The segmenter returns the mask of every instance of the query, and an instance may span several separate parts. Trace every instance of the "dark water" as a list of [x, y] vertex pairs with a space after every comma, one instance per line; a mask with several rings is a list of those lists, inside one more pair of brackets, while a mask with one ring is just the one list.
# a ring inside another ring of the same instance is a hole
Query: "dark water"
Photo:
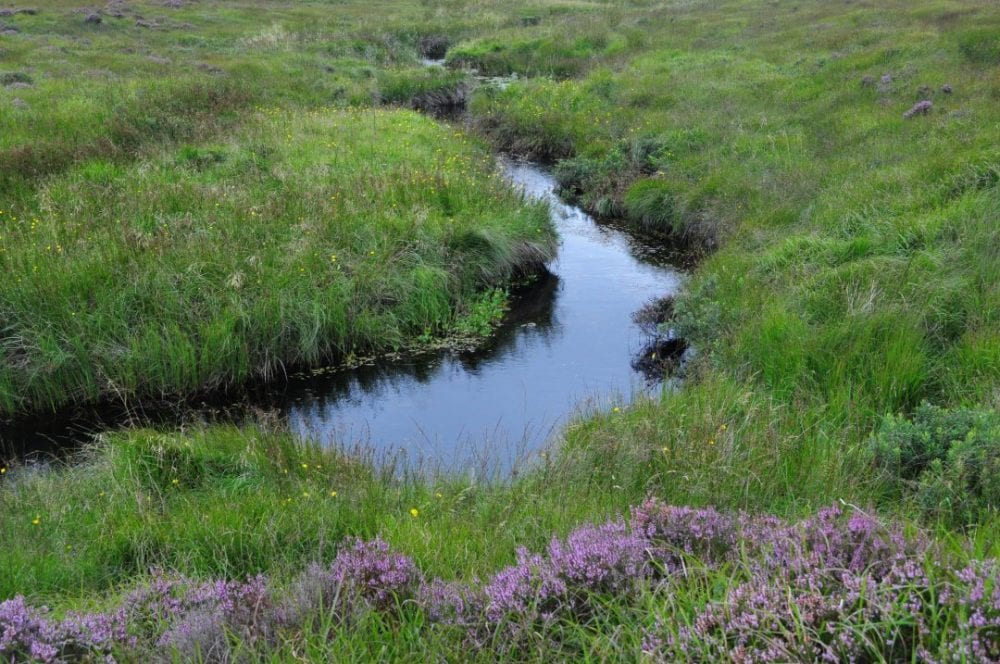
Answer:
[[[505, 475], [553, 437], [570, 416], [588, 409], [608, 409], [652, 388], [631, 363], [650, 340], [632, 321], [632, 314], [651, 300], [676, 292], [682, 275], [670, 265], [670, 251], [644, 242], [615, 225], [599, 224], [577, 208], [563, 203], [554, 194], [555, 182], [545, 171], [531, 164], [505, 160], [500, 163], [510, 180], [528, 196], [548, 201], [561, 241], [557, 259], [549, 265], [550, 272], [518, 296], [504, 324], [486, 347], [470, 353], [451, 352], [292, 379], [247, 398], [220, 413], [205, 409], [204, 418], [225, 421], [248, 409], [262, 408], [285, 417], [293, 431], [331, 445], [362, 448], [376, 456], [405, 457], [406, 463], [422, 463], [436, 468]], [[15, 438], [20, 452], [49, 452], [77, 444], [88, 434], [129, 421], [176, 424], [176, 419], [191, 419], [191, 411], [165, 416], [134, 413], [35, 421], [1, 433], [0, 438]]]

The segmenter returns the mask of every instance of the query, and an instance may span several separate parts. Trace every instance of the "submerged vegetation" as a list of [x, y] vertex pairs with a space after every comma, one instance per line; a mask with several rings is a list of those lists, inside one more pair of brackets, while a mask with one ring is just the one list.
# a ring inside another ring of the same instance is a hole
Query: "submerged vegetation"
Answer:
[[[403, 472], [388, 460], [312, 447], [275, 424], [107, 431], [66, 463], [0, 468], [0, 654], [4, 659], [149, 658], [217, 660], [510, 659], [980, 661], [998, 661], [1000, 405], [1000, 68], [1000, 11], [988, 0], [832, 4], [828, 2], [463, 2], [112, 2], [104, 8], [43, 0], [0, 12], [0, 412], [10, 416], [114, 398], [132, 404], [229, 388], [299, 366], [489, 332], [503, 311], [510, 279], [550, 256], [556, 243], [544, 208], [521, 199], [497, 178], [485, 145], [551, 162], [564, 195], [600, 217], [614, 217], [688, 247], [699, 259], [685, 290], [656, 322], [697, 349], [681, 389], [576, 419], [535, 463], [504, 483], [453, 474]], [[468, 103], [468, 125], [443, 125], [408, 108], [435, 112]], [[476, 80], [466, 69], [511, 77], [500, 84]], [[446, 66], [423, 67], [419, 59], [445, 56]]]

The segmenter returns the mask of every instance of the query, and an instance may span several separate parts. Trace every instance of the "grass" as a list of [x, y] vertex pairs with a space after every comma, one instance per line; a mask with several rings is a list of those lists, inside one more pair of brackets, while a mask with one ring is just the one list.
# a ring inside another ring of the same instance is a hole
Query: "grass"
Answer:
[[[7, 575], [0, 595], [7, 597], [20, 593], [44, 596], [56, 592], [94, 593], [111, 591], [120, 581], [158, 567], [202, 577], [221, 576], [238, 578], [264, 571], [290, 577], [310, 561], [330, 559], [345, 536], [373, 537], [379, 533], [394, 543], [421, 544], [413, 553], [435, 573], [450, 577], [472, 572], [488, 559], [488, 568], [511, 560], [515, 543], [529, 537], [535, 545], [544, 545], [550, 528], [564, 530], [586, 513], [581, 506], [558, 507], [558, 495], [547, 499], [552, 508], [533, 516], [537, 491], [472, 485], [457, 478], [441, 477], [428, 483], [418, 476], [400, 477], [390, 468], [375, 468], [370, 462], [298, 444], [292, 436], [264, 428], [243, 430], [232, 428], [176, 433], [137, 431], [113, 435], [65, 473], [13, 473], [5, 490], [3, 535], [25, 546], [3, 549], [5, 569], [17, 571]], [[494, 541], [486, 541], [476, 535], [493, 523]]]
[[[59, 473], [24, 469], [6, 472], [0, 502], [0, 536], [20, 544], [0, 550], [5, 575], [0, 580], [0, 596], [25, 594], [63, 610], [103, 610], [149, 579], [149, 571], [161, 569], [199, 579], [221, 577], [236, 579], [265, 572], [281, 587], [290, 588], [307, 563], [332, 561], [347, 536], [382, 537], [396, 550], [407, 553], [426, 577], [465, 582], [515, 563], [515, 549], [545, 550], [551, 536], [564, 536], [580, 524], [616, 517], [651, 492], [696, 505], [730, 495], [729, 503], [759, 510], [807, 515], [823, 502], [824, 483], [774, 468], [775, 482], [763, 476], [747, 479], [740, 469], [761, 468], [761, 455], [746, 449], [738, 460], [730, 451], [751, 425], [747, 413], [719, 412], [706, 442], [687, 446], [670, 439], [667, 421], [660, 424], [671, 447], [648, 452], [641, 464], [626, 450], [605, 453], [599, 467], [591, 455], [573, 445], [511, 485], [481, 485], [452, 476], [401, 475], [388, 467], [330, 450], [304, 445], [289, 434], [266, 427], [196, 429], [171, 433], [140, 430], [109, 434]], [[671, 585], [667, 595], [656, 583], [637, 588], [635, 594], [595, 593], [593, 614], [540, 627], [525, 641], [488, 643], [479, 655], [534, 661], [552, 657], [637, 659], [645, 632], [672, 632], [749, 578], [739, 565], [713, 566], [693, 555], [687, 577]], [[236, 642], [235, 648], [253, 659], [283, 660], [288, 657], [365, 659], [378, 652], [404, 659], [454, 651], [465, 641], [465, 630], [432, 624], [423, 610], [405, 603], [397, 612], [365, 611], [349, 619], [320, 611], [295, 634], [266, 648]], [[998, 554], [995, 537], [957, 537], [941, 525], [934, 545], [956, 570], [976, 559]], [[653, 403], [632, 412], [607, 414], [604, 422], [591, 420], [572, 440], [581, 443], [598, 428], [626, 431], [656, 410]], [[785, 466], [833, 465], [803, 450], [781, 449]], [[935, 617], [942, 626], [965, 620], [950, 610]], [[759, 487], [784, 485], [785, 501]]]
[[[485, 10], [468, 23], [441, 21], [443, 14], [389, 2], [377, 19], [359, 5], [332, 16], [318, 4], [278, 6], [263, 24], [255, 7], [140, 4], [105, 11], [101, 24], [85, 22], [89, 7], [50, 2], [9, 19], [19, 32], [2, 49], [6, 111], [0, 120], [0, 258], [7, 274], [1, 295], [0, 414], [21, 415], [98, 401], [186, 397], [273, 376], [283, 368], [310, 365], [377, 350], [399, 349], [417, 339], [445, 334], [477, 303], [478, 293], [501, 285], [549, 255], [553, 241], [541, 208], [530, 210], [490, 178], [492, 168], [480, 147], [412, 115], [357, 110], [387, 104], [430, 110], [464, 103], [463, 76], [414, 66], [423, 43], [451, 38], [498, 19]], [[395, 268], [384, 274], [374, 268], [386, 260]]]
[[6, 307], [4, 351], [8, 361], [0, 372], [0, 405], [8, 414], [115, 397], [184, 395], [271, 377], [284, 366], [310, 366], [327, 359], [403, 347], [420, 334], [444, 334], [475, 300], [477, 291], [502, 283], [550, 255], [552, 236], [543, 208], [526, 206], [498, 180], [483, 150], [462, 136], [412, 112], [374, 110], [258, 111], [223, 141], [186, 145], [163, 151], [128, 168], [103, 160], [90, 160], [37, 187], [36, 206], [7, 208], [0, 254], [4, 270], [17, 277], [4, 282], [0, 296]]
[[[553, 241], [543, 209], [526, 205], [497, 182], [479, 140], [409, 111], [375, 107], [440, 108], [473, 90], [459, 66], [519, 77], [504, 87], [480, 85], [470, 95], [471, 126], [495, 147], [552, 162], [565, 196], [598, 215], [615, 216], [689, 246], [701, 257], [671, 323], [699, 351], [682, 390], [574, 421], [536, 466], [508, 483], [478, 484], [456, 475], [402, 475], [369, 460], [299, 444], [278, 427], [110, 432], [73, 464], [46, 472], [14, 468], [0, 477], [0, 536], [19, 545], [0, 548], [0, 599], [22, 593], [57, 610], [106, 605], [158, 566], [203, 579], [266, 573], [285, 583], [311, 561], [332, 559], [345, 536], [381, 536], [431, 574], [453, 579], [485, 578], [514, 561], [519, 545], [540, 551], [551, 537], [624, 513], [651, 493], [669, 502], [797, 517], [842, 500], [921, 529], [963, 561], [1000, 555], [996, 504], [959, 523], [935, 519], [895, 496], [872, 458], [870, 437], [887, 415], [906, 419], [923, 402], [995, 412], [1000, 402], [1000, 159], [995, 138], [1000, 115], [996, 38], [1000, 17], [991, 3], [926, 0], [886, 5], [758, 2], [510, 2], [449, 3], [269, 3], [266, 22], [249, 3], [135, 4], [156, 29], [109, 17], [92, 27], [63, 3], [39, 2], [40, 13], [4, 18], [21, 31], [2, 44], [0, 118], [0, 258], [6, 278], [0, 282], [0, 409], [10, 414], [120, 395], [167, 398], [268, 375], [284, 364], [304, 364], [447, 334], [484, 334], [503, 309], [502, 285], [517, 268], [548, 253]], [[721, 568], [681, 592], [605, 598], [607, 610], [504, 655], [525, 660], [638, 658], [643, 629], [659, 619], [675, 627], [737, 582], [737, 571]], [[323, 615], [298, 640], [252, 656], [264, 659], [448, 659], [462, 640], [426, 627], [418, 611], [399, 620], [373, 612], [348, 625]], [[421, 48], [447, 42], [449, 70], [416, 68]], [[904, 113], [922, 98], [934, 102], [930, 113], [904, 120]]]

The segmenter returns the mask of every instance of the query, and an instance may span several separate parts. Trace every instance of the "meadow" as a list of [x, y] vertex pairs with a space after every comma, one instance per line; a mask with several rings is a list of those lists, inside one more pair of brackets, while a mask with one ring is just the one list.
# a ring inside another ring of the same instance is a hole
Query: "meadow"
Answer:
[[[147, 659], [226, 661], [514, 660], [533, 661], [1000, 661], [1000, 483], [1000, 11], [987, 0], [868, 3], [728, 1], [281, 2], [113, 2], [103, 9], [46, 0], [0, 17], [0, 412], [18, 415], [115, 399], [136, 403], [179, 400], [275, 377], [284, 370], [404, 348], [468, 328], [497, 292], [556, 251], [545, 208], [525, 202], [496, 177], [489, 148], [547, 161], [568, 197], [599, 217], [622, 219], [688, 251], [696, 265], [669, 324], [698, 350], [681, 390], [573, 421], [534, 466], [507, 482], [484, 483], [449, 473], [408, 472], [379, 460], [299, 442], [278, 423], [110, 431], [52, 468], [5, 466], [0, 476], [0, 654], [13, 660]], [[414, 111], [468, 97], [468, 124], [443, 124]], [[516, 78], [504, 86], [477, 83], [464, 69]], [[419, 58], [444, 55], [447, 67], [423, 68]]]

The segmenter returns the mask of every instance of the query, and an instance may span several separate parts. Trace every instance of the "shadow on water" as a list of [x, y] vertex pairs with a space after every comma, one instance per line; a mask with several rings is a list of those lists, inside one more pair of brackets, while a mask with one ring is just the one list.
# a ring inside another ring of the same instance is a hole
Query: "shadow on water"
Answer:
[[284, 421], [298, 435], [350, 450], [367, 450], [373, 458], [392, 458], [400, 464], [505, 477], [554, 437], [570, 416], [585, 410], [605, 409], [651, 391], [648, 365], [635, 362], [656, 340], [632, 316], [651, 301], [674, 295], [683, 280], [670, 250], [614, 224], [596, 222], [580, 209], [562, 202], [556, 195], [556, 183], [546, 171], [529, 163], [500, 159], [505, 176], [528, 197], [547, 201], [561, 241], [558, 256], [532, 285], [517, 292], [503, 324], [486, 344], [472, 352], [446, 351], [381, 362], [348, 370], [322, 370], [245, 392], [238, 400], [209, 402], [156, 411], [131, 411], [118, 407], [18, 422], [15, 426], [0, 427], [0, 459], [4, 440], [15, 456], [55, 454], [87, 440], [90, 434], [124, 425], [176, 426], [186, 422], [240, 422], [265, 412]]

